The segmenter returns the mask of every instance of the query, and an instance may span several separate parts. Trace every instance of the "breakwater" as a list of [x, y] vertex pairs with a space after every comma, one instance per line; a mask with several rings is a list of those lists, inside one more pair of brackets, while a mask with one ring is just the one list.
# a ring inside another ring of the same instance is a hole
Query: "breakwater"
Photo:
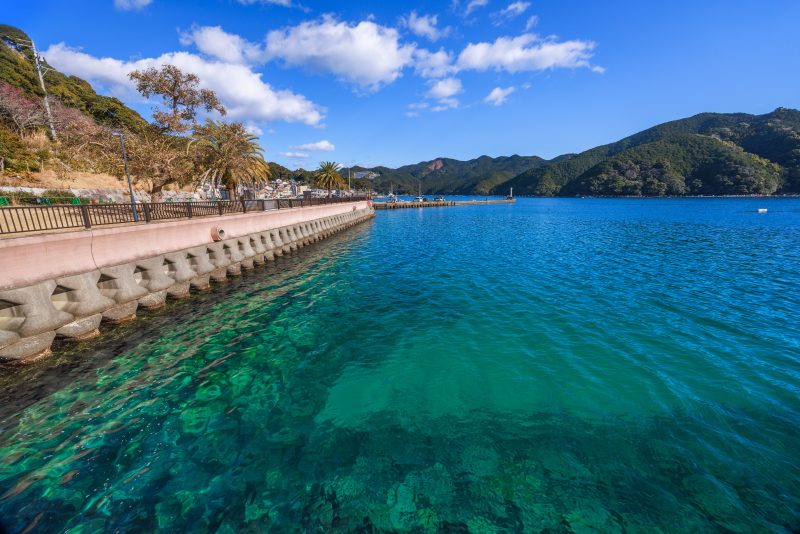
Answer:
[[500, 200], [485, 200], [463, 201], [418, 202], [374, 202], [374, 209], [387, 210], [393, 209], [416, 208], [443, 207], [473, 205], [506, 204], [514, 203], [515, 199], [504, 199]]
[[0, 240], [0, 362], [24, 363], [37, 360], [49, 354], [55, 338], [78, 341], [96, 337], [102, 324], [117, 324], [135, 319], [137, 310], [162, 307], [168, 298], [185, 298], [194, 290], [207, 290], [212, 282], [219, 282], [293, 251], [372, 217], [374, 213], [369, 200], [335, 204], [178, 221], [142, 226], [127, 226]]

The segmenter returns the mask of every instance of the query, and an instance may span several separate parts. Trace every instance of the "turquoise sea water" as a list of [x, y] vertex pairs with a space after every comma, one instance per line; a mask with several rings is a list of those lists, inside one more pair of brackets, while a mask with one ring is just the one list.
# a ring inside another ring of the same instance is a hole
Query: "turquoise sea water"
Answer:
[[176, 303], [35, 366], [0, 375], [0, 523], [6, 531], [333, 532], [799, 532], [800, 526], [800, 200], [669, 200], [521, 199], [516, 205], [378, 211], [375, 219], [184, 302]]

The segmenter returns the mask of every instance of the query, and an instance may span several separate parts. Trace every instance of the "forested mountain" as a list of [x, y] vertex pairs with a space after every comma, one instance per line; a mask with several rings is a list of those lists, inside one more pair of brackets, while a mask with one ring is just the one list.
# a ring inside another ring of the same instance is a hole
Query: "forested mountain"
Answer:
[[534, 156], [515, 156], [492, 158], [485, 155], [466, 162], [448, 158], [440, 158], [430, 161], [405, 166], [395, 169], [384, 167], [365, 168], [355, 167], [354, 170], [370, 170], [381, 175], [375, 179], [375, 187], [379, 190], [389, 190], [391, 185], [396, 192], [416, 194], [420, 186], [424, 194], [444, 193], [449, 194], [486, 194], [494, 188], [525, 171], [545, 164], [547, 160]]
[[637, 195], [649, 196], [672, 195], [714, 195], [800, 193], [800, 111], [780, 108], [771, 113], [762, 115], [706, 113], [656, 126], [611, 144], [605, 145], [528, 170], [495, 188], [494, 192], [500, 194], [513, 186], [516, 193], [531, 195]]

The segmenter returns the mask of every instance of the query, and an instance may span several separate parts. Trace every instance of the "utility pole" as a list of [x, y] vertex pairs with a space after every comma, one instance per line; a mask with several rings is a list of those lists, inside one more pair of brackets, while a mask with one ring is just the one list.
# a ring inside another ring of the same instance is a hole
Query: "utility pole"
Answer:
[[46, 88], [37, 50], [34, 42], [31, 38], [31, 47], [33, 52], [35, 64], [41, 87], [44, 93], [44, 103], [46, 110], [51, 136], [53, 141], [57, 140], [56, 132], [53, 121], [51, 109], [49, 104], [48, 95]]
[[39, 58], [39, 55], [32, 39], [28, 41], [12, 39], [15, 42], [23, 46], [30, 46], [33, 52], [34, 62], [40, 83], [41, 88], [44, 94], [44, 103], [47, 115], [51, 137], [53, 141], [57, 140], [56, 132], [53, 121], [51, 109], [49, 103], [48, 95], [44, 80], [44, 75]]
[[127, 181], [129, 186], [129, 192], [131, 201], [131, 205], [133, 217], [134, 222], [138, 222], [138, 214], [136, 208], [134, 194], [131, 180], [129, 172], [124, 142], [124, 133], [120, 132], [119, 133], [115, 133], [112, 135], [118, 136], [120, 139], [125, 172], [127, 177]]

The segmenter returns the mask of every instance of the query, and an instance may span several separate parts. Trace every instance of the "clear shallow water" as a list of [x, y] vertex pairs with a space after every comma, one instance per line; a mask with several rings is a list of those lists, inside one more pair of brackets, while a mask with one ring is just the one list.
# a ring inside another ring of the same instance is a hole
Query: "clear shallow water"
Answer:
[[11, 533], [33, 526], [44, 531], [281, 531], [608, 532], [797, 532], [800, 522], [800, 200], [530, 200], [518, 204], [379, 212], [375, 220], [183, 303], [177, 303], [45, 363], [0, 377], [0, 523]]

